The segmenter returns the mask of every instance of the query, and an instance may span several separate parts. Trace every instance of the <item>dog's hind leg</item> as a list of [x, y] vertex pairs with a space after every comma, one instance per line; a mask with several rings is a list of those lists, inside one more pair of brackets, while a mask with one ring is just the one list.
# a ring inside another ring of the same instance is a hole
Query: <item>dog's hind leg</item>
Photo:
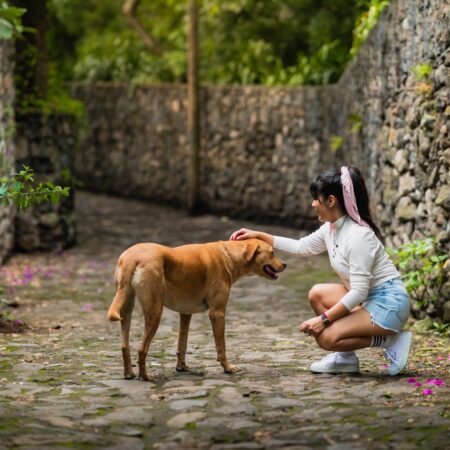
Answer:
[[121, 331], [122, 343], [122, 351], [124, 366], [124, 375], [125, 379], [132, 379], [136, 377], [136, 376], [132, 368], [129, 339], [131, 320], [135, 300], [134, 299], [134, 293], [133, 298], [128, 301], [125, 306], [122, 310]]
[[146, 359], [150, 344], [159, 326], [163, 309], [163, 297], [162, 292], [158, 292], [159, 290], [144, 285], [139, 287], [137, 291], [137, 295], [143, 310], [145, 325], [144, 336], [138, 353], [139, 373], [139, 379], [146, 381], [151, 381], [147, 373], [146, 364]]
[[188, 333], [191, 319], [191, 315], [180, 314], [180, 325], [178, 342], [177, 357], [177, 364], [176, 369], [178, 372], [187, 371], [189, 370], [189, 368], [185, 361], [186, 356]]

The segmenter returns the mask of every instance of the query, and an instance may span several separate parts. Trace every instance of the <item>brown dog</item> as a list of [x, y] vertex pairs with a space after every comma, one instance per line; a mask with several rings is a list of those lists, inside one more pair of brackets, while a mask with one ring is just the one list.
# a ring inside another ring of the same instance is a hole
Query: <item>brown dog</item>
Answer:
[[209, 310], [209, 315], [212, 325], [218, 359], [227, 374], [240, 370], [227, 362], [225, 346], [225, 314], [231, 285], [244, 275], [255, 274], [274, 280], [286, 266], [281, 260], [275, 257], [271, 246], [258, 239], [236, 241], [222, 241], [210, 243], [185, 245], [173, 248], [151, 243], [137, 244], [126, 250], [119, 258], [115, 272], [116, 294], [108, 312], [108, 320], [121, 320], [122, 349], [125, 379], [131, 379], [135, 377], [131, 364], [129, 340], [130, 325], [135, 295], [141, 304], [145, 321], [145, 331], [143, 340], [139, 349], [139, 379], [149, 381], [145, 361], [151, 341], [158, 328], [164, 306], [180, 313], [180, 325], [176, 371], [188, 370], [185, 360], [187, 344], [188, 330], [192, 314]]

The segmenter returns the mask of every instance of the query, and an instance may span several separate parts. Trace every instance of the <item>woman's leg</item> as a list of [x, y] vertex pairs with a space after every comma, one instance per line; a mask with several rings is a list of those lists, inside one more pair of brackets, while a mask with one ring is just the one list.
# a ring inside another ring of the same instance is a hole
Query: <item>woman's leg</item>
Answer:
[[371, 346], [371, 336], [384, 336], [396, 334], [396, 333], [373, 324], [369, 312], [363, 308], [359, 308], [354, 310], [347, 315], [334, 322], [331, 326], [325, 329], [316, 339], [320, 347], [326, 350], [343, 352], [355, 350]]
[[308, 296], [311, 306], [317, 315], [321, 314], [332, 307], [342, 299], [348, 292], [344, 285], [340, 284], [332, 283], [325, 283], [319, 284], [313, 286], [309, 292]]

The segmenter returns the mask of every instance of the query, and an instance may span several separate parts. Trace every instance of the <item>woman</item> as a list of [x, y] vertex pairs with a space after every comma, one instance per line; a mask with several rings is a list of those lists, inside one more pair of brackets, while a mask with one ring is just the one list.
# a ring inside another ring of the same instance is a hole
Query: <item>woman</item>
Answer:
[[310, 366], [312, 372], [328, 373], [359, 372], [359, 360], [354, 351], [366, 347], [383, 347], [385, 356], [391, 361], [387, 371], [391, 375], [396, 375], [406, 366], [412, 339], [411, 332], [402, 331], [410, 312], [409, 298], [399, 274], [394, 265], [385, 252], [381, 232], [372, 219], [366, 186], [360, 170], [354, 167], [342, 167], [341, 171], [333, 169], [323, 172], [311, 184], [310, 189], [313, 199], [312, 205], [323, 225], [315, 232], [298, 240], [282, 237], [243, 228], [233, 233], [230, 239], [234, 240], [258, 238], [268, 243], [278, 250], [301, 256], [309, 256], [328, 251], [331, 265], [342, 280], [342, 284], [320, 284], [313, 286], [309, 293], [309, 300], [316, 316], [303, 322], [299, 327], [300, 331], [315, 337], [319, 347], [334, 352]]

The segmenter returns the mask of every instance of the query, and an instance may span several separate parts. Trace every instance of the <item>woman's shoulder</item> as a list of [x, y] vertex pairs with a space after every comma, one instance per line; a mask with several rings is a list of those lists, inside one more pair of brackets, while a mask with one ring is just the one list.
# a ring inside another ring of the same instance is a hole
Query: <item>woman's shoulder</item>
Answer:
[[347, 234], [353, 239], [373, 240], [374, 238], [378, 240], [374, 231], [371, 227], [361, 225], [352, 219], [348, 217], [348, 224], [347, 226], [348, 232]]

